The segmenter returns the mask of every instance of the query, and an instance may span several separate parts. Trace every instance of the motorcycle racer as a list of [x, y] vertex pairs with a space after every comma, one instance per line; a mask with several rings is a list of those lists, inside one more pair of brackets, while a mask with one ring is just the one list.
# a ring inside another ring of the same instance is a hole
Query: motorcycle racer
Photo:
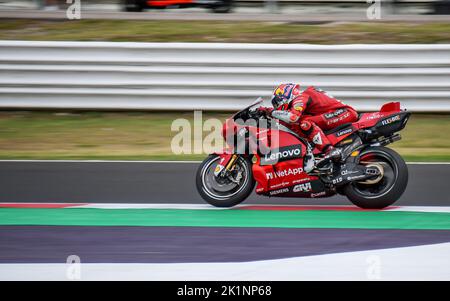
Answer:
[[341, 154], [340, 150], [333, 147], [323, 131], [332, 129], [346, 123], [355, 122], [358, 118], [358, 114], [352, 107], [345, 104], [333, 97], [329, 95], [324, 91], [311, 86], [302, 91], [299, 84], [288, 83], [279, 85], [274, 91], [271, 101], [274, 108], [263, 107], [257, 109], [275, 118], [279, 119], [281, 123], [300, 135], [304, 137], [319, 150], [324, 153], [324, 157], [321, 163], [324, 163], [341, 158]]

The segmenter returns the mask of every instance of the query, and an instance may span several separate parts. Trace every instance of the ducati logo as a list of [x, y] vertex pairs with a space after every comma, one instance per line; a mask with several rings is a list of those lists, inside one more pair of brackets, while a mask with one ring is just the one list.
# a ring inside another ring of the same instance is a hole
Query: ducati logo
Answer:
[[320, 134], [321, 133], [317, 133], [313, 138], [312, 140], [314, 144], [318, 145], [322, 145], [322, 142], [323, 144]]

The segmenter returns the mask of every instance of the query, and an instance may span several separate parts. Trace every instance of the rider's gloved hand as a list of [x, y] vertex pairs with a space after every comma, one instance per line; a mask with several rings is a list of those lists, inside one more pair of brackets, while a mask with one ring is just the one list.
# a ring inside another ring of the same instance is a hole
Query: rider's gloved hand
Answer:
[[270, 116], [271, 114], [274, 109], [269, 107], [261, 107], [263, 106], [257, 108], [257, 109], [260, 113], [265, 115], [266, 116]]

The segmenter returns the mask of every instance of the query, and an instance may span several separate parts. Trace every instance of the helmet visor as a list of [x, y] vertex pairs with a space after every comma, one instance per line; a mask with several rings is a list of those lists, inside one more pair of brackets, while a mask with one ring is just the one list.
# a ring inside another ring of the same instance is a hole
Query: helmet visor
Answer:
[[271, 101], [274, 108], [277, 109], [286, 102], [286, 100], [283, 96], [279, 95], [274, 95]]

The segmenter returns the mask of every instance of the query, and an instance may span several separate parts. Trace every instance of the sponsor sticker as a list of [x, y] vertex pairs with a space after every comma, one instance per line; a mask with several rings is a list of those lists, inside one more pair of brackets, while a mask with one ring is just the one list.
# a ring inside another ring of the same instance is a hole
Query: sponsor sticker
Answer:
[[284, 161], [296, 158], [301, 158], [302, 155], [301, 150], [301, 146], [302, 145], [299, 144], [286, 147], [281, 147], [278, 151], [274, 152], [270, 152], [270, 153], [265, 155], [261, 159], [261, 165], [268, 165], [276, 163], [282, 161]]
[[289, 168], [284, 170], [278, 170], [280, 171], [266, 173], [266, 178], [268, 179], [272, 179], [276, 177], [280, 178], [288, 176], [294, 176], [299, 174], [303, 172], [303, 168], [299, 167], [300, 168], [292, 168], [294, 169]]
[[310, 182], [302, 184], [301, 184], [294, 186], [293, 191], [294, 192], [308, 192], [312, 190], [312, 187]]
[[357, 175], [359, 176], [355, 176], [347, 177], [347, 181], [355, 180], [356, 179], [360, 179], [366, 177], [366, 175]]
[[387, 125], [400, 120], [400, 115], [397, 115], [386, 119], [381, 122], [383, 126], [386, 125]]
[[332, 180], [332, 184], [337, 184], [343, 181], [343, 178], [341, 177], [337, 178]]
[[338, 118], [331, 119], [330, 121], [327, 121], [327, 125], [330, 125], [338, 122], [341, 121], [350, 116], [350, 113], [346, 112], [348, 113], [346, 113]]
[[334, 118], [343, 113], [347, 110], [345, 109], [337, 109], [336, 111], [329, 113], [324, 114], [324, 116], [326, 119], [330, 119]]
[[324, 191], [316, 193], [311, 193], [311, 198], [319, 197], [322, 196], [326, 195], [326, 192]]
[[283, 183], [279, 183], [271, 186], [270, 189], [274, 189], [275, 188], [287, 186], [289, 183], [290, 182], [281, 182]]
[[302, 183], [307, 181], [311, 181], [311, 178], [310, 177], [306, 177], [306, 178], [299, 179], [292, 181], [293, 184]]
[[273, 191], [270, 191], [269, 194], [271, 195], [275, 195], [287, 192], [290, 190], [288, 188], [284, 188], [282, 189], [277, 190]]
[[346, 169], [347, 170], [342, 170], [341, 172], [341, 176], [342, 174], [343, 176], [353, 174], [358, 173], [358, 171], [350, 171]]
[[318, 133], [313, 137], [312, 142], [317, 145], [322, 145], [323, 141], [322, 143], [322, 139], [320, 133]]
[[347, 128], [349, 129], [345, 129], [340, 131], [335, 135], [338, 137], [351, 133], [354, 130], [351, 128]]

